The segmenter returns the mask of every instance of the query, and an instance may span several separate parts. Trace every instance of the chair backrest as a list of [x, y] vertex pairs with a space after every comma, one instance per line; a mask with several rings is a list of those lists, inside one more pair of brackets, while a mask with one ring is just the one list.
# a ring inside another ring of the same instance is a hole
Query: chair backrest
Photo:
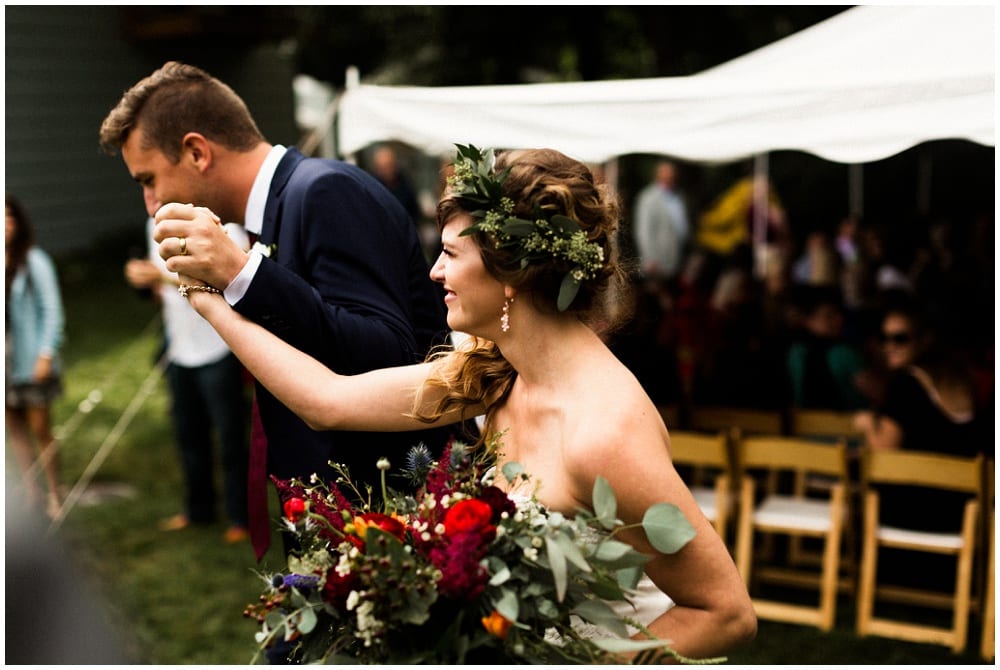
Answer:
[[782, 434], [784, 426], [783, 412], [771, 410], [724, 407], [714, 407], [704, 406], [691, 408], [688, 422], [691, 429], [705, 431], [727, 431], [735, 428], [746, 434], [754, 433], [759, 434]]
[[728, 441], [726, 433], [708, 434], [689, 431], [670, 431], [671, 447], [671, 458], [675, 464], [718, 468], [725, 471], [729, 469], [730, 459], [728, 449]]
[[791, 409], [789, 420], [789, 431], [792, 436], [805, 437], [834, 438], [843, 438], [851, 441], [860, 440], [863, 434], [854, 426], [854, 413], [833, 410], [801, 409]]
[[741, 470], [757, 469], [780, 470], [831, 475], [846, 480], [847, 476], [847, 452], [846, 445], [842, 439], [834, 444], [819, 443], [808, 439], [780, 436], [737, 436], [737, 454], [738, 464]]
[[963, 492], [980, 496], [983, 484], [983, 456], [967, 457], [934, 453], [897, 450], [877, 450], [866, 448], [863, 452], [863, 478], [868, 483], [875, 483], [909, 485]]

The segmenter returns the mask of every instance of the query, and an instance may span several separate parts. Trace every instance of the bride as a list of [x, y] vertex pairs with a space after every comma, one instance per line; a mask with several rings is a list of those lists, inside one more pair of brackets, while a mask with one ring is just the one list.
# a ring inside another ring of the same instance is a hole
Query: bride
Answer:
[[[646, 508], [661, 502], [676, 504], [695, 528], [697, 536], [676, 554], [658, 554], [640, 528], [621, 538], [654, 558], [646, 564], [646, 585], [633, 616], [685, 657], [700, 658], [721, 655], [753, 638], [757, 625], [748, 593], [723, 542], [705, 518], [670, 461], [670, 436], [651, 400], [628, 369], [611, 353], [600, 335], [609, 324], [622, 274], [614, 249], [619, 207], [585, 165], [549, 149], [505, 152], [498, 155], [460, 146], [448, 188], [437, 208], [443, 250], [430, 275], [444, 287], [449, 328], [472, 335], [453, 350], [438, 353], [422, 364], [378, 370], [355, 376], [340, 376], [234, 311], [210, 286], [186, 291], [192, 304], [218, 331], [249, 370], [265, 387], [316, 430], [404, 430], [452, 423], [484, 414], [484, 437], [503, 431], [503, 461], [518, 461], [538, 485], [537, 498], [550, 509], [571, 516], [578, 507], [589, 508], [594, 481], [599, 475], [608, 480], [619, 502], [619, 517], [627, 524], [640, 523]], [[179, 240], [199, 226], [214, 225], [206, 209], [173, 203], [157, 212], [159, 248], [170, 270], [184, 275], [191, 258], [180, 255]]]

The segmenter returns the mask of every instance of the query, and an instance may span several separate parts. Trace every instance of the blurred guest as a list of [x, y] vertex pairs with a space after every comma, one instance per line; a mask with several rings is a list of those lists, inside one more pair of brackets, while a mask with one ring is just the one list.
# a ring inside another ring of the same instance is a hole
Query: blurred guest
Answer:
[[[16, 197], [6, 193], [5, 228], [5, 349], [5, 411], [6, 427], [11, 447], [20, 469], [29, 501], [35, 505], [46, 499], [46, 512], [52, 519], [58, 515], [61, 505], [58, 446], [51, 429], [51, 404], [62, 392], [59, 352], [63, 342], [64, 314], [56, 269], [49, 255], [35, 245], [33, 229], [26, 210]], [[48, 491], [44, 495], [34, 476], [35, 468], [39, 462], [45, 476]]]
[[[181, 530], [191, 524], [211, 524], [217, 519], [216, 476], [214, 438], [218, 439], [222, 476], [224, 511], [229, 524], [223, 539], [231, 544], [248, 540], [248, 513], [247, 490], [250, 410], [248, 385], [244, 383], [243, 367], [217, 333], [178, 292], [179, 281], [176, 273], [169, 272], [153, 238], [154, 216], [159, 204], [148, 189], [143, 189], [144, 200], [149, 217], [146, 224], [149, 254], [147, 259], [132, 259], [125, 266], [126, 279], [133, 287], [150, 289], [161, 306], [166, 334], [166, 374], [171, 396], [171, 414], [184, 480], [184, 511], [160, 523], [162, 530]], [[246, 230], [238, 224], [226, 224], [227, 234], [246, 250], [250, 247]]]
[[400, 166], [396, 153], [391, 147], [384, 145], [377, 148], [374, 152], [372, 160], [372, 173], [392, 194], [403, 206], [415, 225], [419, 225], [423, 216], [423, 212], [414, 189], [409, 178]]
[[792, 276], [796, 283], [815, 286], [833, 286], [838, 285], [838, 272], [839, 264], [837, 252], [829, 235], [825, 230], [812, 230], [807, 236], [803, 253], [793, 265]]
[[858, 385], [858, 378], [865, 368], [864, 356], [844, 336], [844, 316], [838, 287], [800, 287], [801, 327], [791, 343], [787, 357], [787, 367], [791, 385], [792, 403], [795, 407], [840, 410], [855, 410], [868, 406], [868, 401]]
[[787, 222], [785, 210], [769, 178], [763, 174], [753, 174], [740, 179], [717, 198], [698, 220], [695, 238], [696, 245], [708, 254], [709, 260], [707, 274], [714, 279], [725, 266], [735, 259], [751, 268], [756, 254], [762, 256], [782, 255], [786, 253], [787, 235]]
[[657, 163], [653, 181], [640, 191], [635, 204], [634, 225], [634, 236], [642, 271], [647, 279], [658, 282], [664, 282], [675, 276], [680, 269], [690, 232], [690, 226], [685, 203], [676, 190], [677, 172], [676, 167], [672, 162], [663, 160]]

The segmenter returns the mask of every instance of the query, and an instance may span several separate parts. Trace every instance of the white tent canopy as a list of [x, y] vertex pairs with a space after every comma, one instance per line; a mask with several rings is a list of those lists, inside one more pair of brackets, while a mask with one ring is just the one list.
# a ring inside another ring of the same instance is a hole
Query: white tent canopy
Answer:
[[469, 87], [427, 87], [349, 86], [338, 105], [338, 150], [348, 155], [379, 141], [400, 140], [431, 154], [451, 154], [454, 143], [510, 148], [549, 146], [585, 161], [602, 162], [627, 153], [656, 153], [694, 161], [732, 161], [775, 150], [802, 150], [836, 162], [861, 163], [888, 157], [926, 140], [961, 139], [994, 146], [994, 10], [992, 6], [860, 6], [735, 60], [694, 76], [572, 83]]

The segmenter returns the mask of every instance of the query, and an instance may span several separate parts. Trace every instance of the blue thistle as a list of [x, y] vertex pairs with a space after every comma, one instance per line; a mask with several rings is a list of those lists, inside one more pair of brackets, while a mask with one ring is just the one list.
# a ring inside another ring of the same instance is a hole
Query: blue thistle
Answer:
[[410, 482], [413, 486], [418, 486], [424, 482], [433, 464], [433, 458], [432, 454], [426, 445], [421, 442], [411, 448], [406, 456], [403, 474]]

